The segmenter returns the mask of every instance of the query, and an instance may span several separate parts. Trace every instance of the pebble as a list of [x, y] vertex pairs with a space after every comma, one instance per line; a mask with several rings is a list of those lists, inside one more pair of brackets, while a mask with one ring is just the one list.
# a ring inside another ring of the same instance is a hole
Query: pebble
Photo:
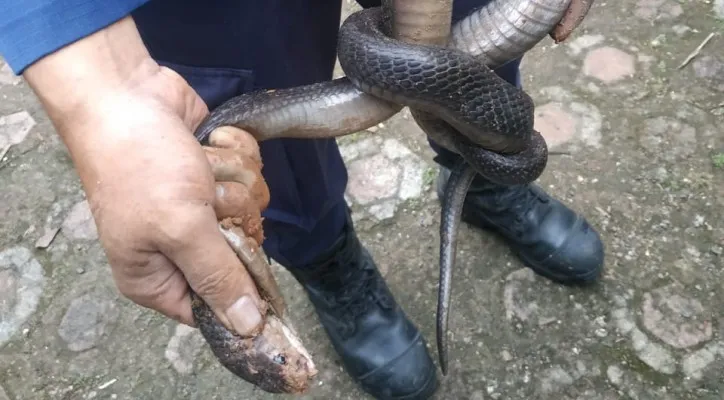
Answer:
[[643, 344], [639, 343], [639, 347], [636, 350], [639, 359], [657, 371], [666, 374], [672, 374], [676, 372], [676, 360], [665, 348], [655, 343], [646, 340]]
[[413, 158], [407, 158], [400, 161], [402, 165], [403, 171], [402, 177], [399, 186], [399, 190], [398, 197], [402, 200], [406, 200], [418, 198], [422, 195], [423, 187], [424, 167], [420, 162]]
[[7, 63], [0, 61], [0, 85], [18, 85], [22, 80], [20, 76], [15, 75], [11, 68]]
[[545, 393], [549, 393], [560, 390], [561, 388], [572, 384], [574, 381], [573, 377], [560, 366], [554, 366], [545, 371], [541, 375], [541, 391]]
[[587, 49], [595, 46], [601, 43], [605, 40], [604, 36], [599, 34], [593, 35], [587, 34], [576, 37], [568, 43], [568, 47], [570, 55], [579, 55], [583, 51]]
[[20, 330], [21, 326], [26, 322], [37, 309], [40, 297], [45, 287], [45, 278], [43, 268], [28, 249], [23, 247], [14, 247], [0, 252], [0, 345], [5, 343]]
[[683, 25], [673, 25], [672, 29], [678, 36], [682, 36], [688, 32], [692, 31], [692, 30], [689, 26]]
[[356, 202], [362, 205], [366, 205], [378, 200], [392, 197], [397, 194], [398, 188], [402, 175], [402, 171], [399, 165], [381, 154], [377, 154], [371, 157], [356, 160], [348, 165], [349, 183], [347, 189], [349, 196]]
[[719, 19], [724, 19], [724, 0], [715, 0], [713, 6], [714, 13], [718, 16]]
[[382, 153], [387, 157], [391, 159], [398, 159], [411, 156], [414, 154], [399, 141], [394, 139], [388, 139], [384, 141], [382, 148]]
[[43, 249], [47, 248], [52, 242], [56, 236], [59, 231], [59, 228], [46, 228], [43, 235], [36, 240], [35, 245], [36, 248]]
[[110, 300], [99, 297], [91, 293], [86, 293], [72, 301], [61, 321], [58, 330], [58, 334], [66, 343], [68, 348], [72, 351], [80, 352], [91, 348], [98, 344], [101, 339], [109, 330], [109, 325], [117, 319], [119, 313], [114, 303]]
[[373, 155], [377, 153], [382, 143], [381, 138], [373, 137], [349, 143], [340, 146], [340, 151], [345, 161], [349, 162], [358, 158]]
[[613, 385], [618, 386], [622, 383], [623, 371], [618, 366], [614, 365], [608, 367], [606, 372], [607, 374], [608, 379]]
[[535, 108], [535, 124], [534, 128], [546, 139], [546, 142], [550, 148], [555, 148], [569, 141], [578, 130], [579, 122], [576, 117], [566, 110], [563, 105], [557, 102], [551, 102]]
[[393, 218], [395, 214], [397, 207], [397, 202], [393, 199], [385, 201], [372, 205], [369, 208], [369, 212], [373, 217], [379, 221], [384, 221]]
[[635, 61], [633, 56], [617, 48], [607, 46], [595, 49], [588, 53], [583, 62], [583, 71], [585, 75], [593, 77], [607, 84], [611, 84], [632, 76], [635, 74]]
[[94, 240], [98, 239], [98, 234], [95, 222], [87, 201], [83, 200], [75, 204], [71, 209], [62, 224], [62, 230], [64, 235], [70, 239], [79, 240]]
[[642, 309], [643, 315], [643, 324], [646, 329], [665, 343], [673, 347], [682, 349], [696, 346], [711, 339], [713, 334], [713, 330], [711, 322], [711, 316], [699, 300], [678, 294], [686, 292], [684, 288], [672, 285], [668, 285], [655, 290], [649, 293], [644, 293]]
[[198, 330], [183, 324], [178, 324], [175, 329], [175, 333], [168, 342], [164, 355], [178, 373], [186, 376], [192, 372], [195, 359], [199, 353], [204, 343], [203, 337]]
[[724, 344], [720, 343], [712, 344], [685, 356], [682, 360], [682, 370], [687, 377], [694, 379], [701, 379], [707, 367], [719, 357], [724, 358]]
[[27, 111], [21, 111], [19, 112], [4, 116], [0, 116], [0, 151], [9, 146], [18, 144], [24, 141], [32, 128], [36, 126], [36, 122]]
[[697, 148], [697, 140], [696, 129], [692, 126], [672, 117], [666, 116], [661, 116], [649, 119], [644, 122], [644, 132], [640, 136], [639, 141], [645, 152], [661, 157], [668, 161], [674, 162], [687, 158], [695, 153]]

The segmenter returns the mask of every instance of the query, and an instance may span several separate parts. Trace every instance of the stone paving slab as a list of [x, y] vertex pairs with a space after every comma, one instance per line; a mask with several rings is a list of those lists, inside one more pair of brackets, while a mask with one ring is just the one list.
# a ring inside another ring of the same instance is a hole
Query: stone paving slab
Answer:
[[[552, 148], [570, 153], [553, 157], [538, 184], [586, 216], [601, 233], [606, 246], [606, 272], [601, 284], [585, 289], [561, 287], [540, 278], [522, 266], [498, 238], [464, 225], [461, 230], [450, 327], [451, 366], [436, 399], [724, 399], [724, 138], [724, 1], [629, 0], [621, 2], [597, 1], [584, 27], [569, 42], [557, 46], [546, 40], [523, 60], [524, 86], [536, 102], [536, 125]], [[0, 274], [0, 399], [275, 399], [238, 380], [216, 363], [197, 331], [171, 322], [120, 297], [114, 285], [90, 213], [68, 155], [29, 88], [0, 62]], [[399, 301], [433, 344], [436, 300], [439, 207], [434, 188], [436, 170], [426, 141], [406, 110], [380, 126], [339, 140], [351, 177], [347, 195], [362, 235]], [[366, 399], [343, 371], [302, 291], [287, 272], [275, 266], [296, 323], [320, 370], [319, 381], [305, 399]], [[715, 34], [698, 56], [679, 69], [683, 61], [711, 33]], [[347, 0], [344, 16], [357, 8]]]

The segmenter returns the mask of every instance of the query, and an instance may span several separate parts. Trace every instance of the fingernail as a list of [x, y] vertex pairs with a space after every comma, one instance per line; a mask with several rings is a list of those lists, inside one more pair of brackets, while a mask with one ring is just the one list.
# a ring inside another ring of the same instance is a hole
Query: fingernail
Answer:
[[253, 334], [254, 332], [262, 322], [262, 317], [259, 311], [253, 301], [249, 296], [244, 296], [232, 304], [226, 311], [226, 316], [235, 332], [240, 335], [245, 336]]

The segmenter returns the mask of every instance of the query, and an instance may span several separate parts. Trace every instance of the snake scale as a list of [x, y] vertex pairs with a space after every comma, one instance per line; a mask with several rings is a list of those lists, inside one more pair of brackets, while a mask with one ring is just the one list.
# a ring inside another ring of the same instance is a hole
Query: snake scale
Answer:
[[[452, 0], [385, 0], [381, 6], [358, 11], [344, 21], [339, 31], [338, 55], [345, 77], [298, 87], [248, 93], [230, 99], [212, 111], [193, 134], [204, 145], [213, 129], [229, 125], [246, 130], [259, 141], [281, 138], [330, 138], [360, 132], [390, 118], [407, 105], [421, 130], [440, 145], [460, 155], [462, 159], [453, 169], [442, 199], [442, 214], [440, 230], [440, 278], [437, 323], [437, 340], [440, 363], [444, 374], [447, 370], [447, 325], [458, 225], [465, 195], [474, 177], [480, 175], [493, 182], [505, 185], [524, 184], [536, 180], [545, 168], [549, 151], [543, 138], [534, 128], [533, 100], [522, 90], [496, 75], [493, 69], [520, 57], [549, 34], [557, 42], [563, 41], [582, 21], [594, 0], [494, 0], [452, 25]], [[229, 335], [208, 310], [200, 309], [194, 312], [204, 332], [220, 332]], [[213, 344], [205, 334], [216, 354], [228, 355], [235, 351], [232, 339]], [[250, 381], [248, 374], [236, 373]]]

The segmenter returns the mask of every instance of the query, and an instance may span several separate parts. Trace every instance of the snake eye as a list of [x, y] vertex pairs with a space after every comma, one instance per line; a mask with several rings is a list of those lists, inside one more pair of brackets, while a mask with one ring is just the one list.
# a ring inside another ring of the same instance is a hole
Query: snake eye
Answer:
[[273, 357], [273, 362], [274, 362], [281, 365], [285, 365], [286, 363], [286, 357], [282, 354], [278, 354]]

